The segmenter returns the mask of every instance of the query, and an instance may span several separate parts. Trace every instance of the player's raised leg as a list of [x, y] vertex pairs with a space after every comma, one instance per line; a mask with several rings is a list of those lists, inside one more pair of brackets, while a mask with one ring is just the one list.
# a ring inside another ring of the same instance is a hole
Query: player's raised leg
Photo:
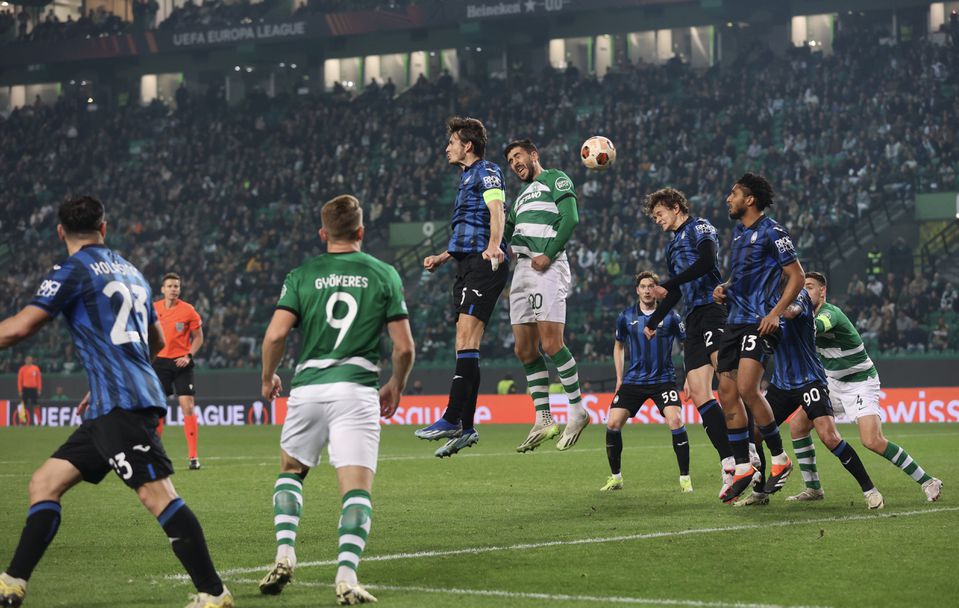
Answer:
[[582, 432], [589, 423], [590, 417], [582, 403], [577, 364], [575, 359], [564, 343], [563, 338], [564, 323], [542, 321], [537, 323], [539, 331], [541, 343], [545, 352], [555, 365], [568, 400], [568, 406], [567, 423], [557, 443], [557, 448], [561, 450], [567, 450], [576, 444]]
[[[760, 382], [764, 369], [763, 364], [753, 359], [741, 358], [739, 364], [737, 383], [738, 392], [756, 420], [756, 424], [765, 443], [770, 451], [772, 464], [770, 473], [765, 488], [766, 493], [773, 493], [781, 489], [792, 469], [792, 464], [784, 450], [780, 433], [771, 409], [763, 394], [759, 390]], [[746, 449], [748, 456], [748, 443]]]
[[[714, 397], [712, 388], [716, 355], [715, 350], [711, 355], [712, 363], [687, 371], [685, 382], [689, 392], [688, 397], [692, 400], [700, 415], [704, 429], [719, 457], [721, 465], [723, 488], [731, 484], [735, 466], [735, 462], [729, 440], [723, 408]], [[687, 341], [686, 350], [689, 351], [688, 341], [692, 338], [687, 325]]]
[[536, 323], [521, 323], [512, 325], [514, 336], [514, 350], [517, 357], [523, 365], [527, 381], [527, 391], [532, 398], [536, 420], [526, 439], [517, 447], [517, 451], [522, 453], [534, 450], [545, 441], [556, 437], [559, 433], [559, 428], [551, 416], [548, 388], [549, 374], [546, 362], [539, 349], [539, 334]]

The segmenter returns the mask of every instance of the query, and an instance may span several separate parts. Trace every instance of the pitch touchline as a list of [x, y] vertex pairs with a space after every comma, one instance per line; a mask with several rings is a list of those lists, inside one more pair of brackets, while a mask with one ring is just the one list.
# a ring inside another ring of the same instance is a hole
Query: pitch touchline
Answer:
[[[810, 519], [694, 529], [644, 533], [606, 537], [549, 541], [543, 542], [444, 550], [412, 552], [366, 556], [362, 557], [364, 562], [427, 558], [529, 550], [559, 546], [566, 546], [630, 541], [758, 529], [763, 528], [839, 522], [871, 520], [886, 518], [905, 517], [938, 513], [959, 511], [959, 507], [941, 507], [920, 510], [862, 515], [841, 516], [819, 519]], [[256, 573], [269, 569], [270, 564], [257, 567], [248, 567], [227, 569], [220, 573], [225, 576]], [[338, 564], [338, 560], [319, 560], [321, 561], [300, 562], [296, 568], [332, 566]], [[185, 574], [166, 575], [166, 580], [189, 580]]]
[[[553, 594], [530, 592], [516, 592], [500, 590], [449, 588], [433, 588], [429, 587], [364, 584], [367, 589], [405, 592], [479, 596], [484, 597], [498, 597], [516, 599], [534, 599], [554, 601], [572, 601], [581, 602], [685, 606], [707, 608], [828, 608], [823, 606], [797, 605], [691, 600], [659, 598], [643, 598], [635, 597]], [[333, 584], [325, 583], [296, 581], [296, 587], [333, 588]], [[243, 584], [256, 584], [260, 581], [254, 579], [230, 579], [230, 583]]]

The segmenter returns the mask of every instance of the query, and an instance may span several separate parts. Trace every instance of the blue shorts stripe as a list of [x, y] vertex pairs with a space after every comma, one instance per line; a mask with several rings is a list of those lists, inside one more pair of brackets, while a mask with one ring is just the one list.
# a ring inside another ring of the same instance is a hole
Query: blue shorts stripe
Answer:
[[152, 463], [147, 465], [147, 467], [151, 480], [155, 480], [156, 476], [154, 468], [152, 464]]

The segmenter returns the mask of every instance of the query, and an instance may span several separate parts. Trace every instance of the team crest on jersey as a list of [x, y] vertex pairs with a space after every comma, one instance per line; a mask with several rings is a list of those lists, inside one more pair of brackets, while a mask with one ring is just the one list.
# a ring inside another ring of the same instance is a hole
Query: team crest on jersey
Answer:
[[566, 177], [562, 177], [557, 179], [555, 183], [555, 189], [563, 191], [570, 191], [572, 188], [572, 184], [570, 179]]
[[750, 244], [752, 244], [756, 242], [758, 237], [758, 233], [753, 233], [753, 234], [750, 239]]
[[487, 189], [502, 188], [502, 183], [499, 177], [495, 175], [488, 175], [483, 177], [483, 183], [485, 188]]
[[185, 328], [185, 324], [182, 322], [177, 322], [175, 325], [175, 331], [179, 333], [179, 332], [183, 332]]
[[36, 294], [39, 297], [52, 298], [57, 294], [62, 285], [59, 281], [44, 280], [41, 284]]

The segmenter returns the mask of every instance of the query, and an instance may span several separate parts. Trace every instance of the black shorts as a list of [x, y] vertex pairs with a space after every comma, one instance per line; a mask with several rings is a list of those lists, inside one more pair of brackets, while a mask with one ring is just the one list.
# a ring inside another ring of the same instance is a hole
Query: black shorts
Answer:
[[160, 381], [164, 395], [195, 396], [194, 371], [195, 363], [191, 360], [187, 366], [177, 367], [175, 363], [176, 359], [157, 357], [153, 363], [153, 367]]
[[686, 372], [711, 364], [711, 354], [718, 351], [726, 323], [726, 312], [724, 307], [719, 304], [713, 303], [697, 307], [688, 314], [685, 321], [686, 339], [684, 346], [684, 364]]
[[145, 483], [173, 475], [173, 467], [156, 432], [159, 408], [132, 411], [116, 408], [105, 415], [84, 422], [51, 457], [69, 462], [79, 470], [84, 481], [94, 484], [99, 483], [110, 470], [114, 471], [126, 485], [135, 490]]
[[21, 392], [22, 402], [25, 407], [33, 407], [37, 405], [38, 400], [39, 396], [39, 392], [37, 388], [23, 388]]
[[668, 383], [639, 385], [635, 384], [623, 384], [612, 400], [611, 408], [619, 408], [628, 410], [631, 417], [635, 416], [646, 401], [652, 399], [662, 415], [665, 407], [670, 406], [683, 407], [675, 382], [666, 382]]
[[763, 336], [759, 336], [758, 324], [726, 324], [719, 349], [717, 372], [737, 371], [741, 358], [753, 359], [764, 365], [774, 353], [781, 337], [781, 332], [778, 328], [775, 332]]
[[824, 416], [834, 416], [827, 386], [817, 382], [795, 389], [787, 390], [779, 388], [772, 384], [769, 385], [765, 396], [773, 411], [777, 426], [782, 424], [801, 406], [810, 420]]
[[451, 295], [455, 310], [459, 313], [476, 317], [485, 324], [489, 321], [498, 300], [507, 283], [509, 274], [509, 265], [505, 261], [500, 264], [496, 271], [492, 271], [491, 262], [482, 258], [480, 253], [454, 254], [458, 264], [457, 272]]

